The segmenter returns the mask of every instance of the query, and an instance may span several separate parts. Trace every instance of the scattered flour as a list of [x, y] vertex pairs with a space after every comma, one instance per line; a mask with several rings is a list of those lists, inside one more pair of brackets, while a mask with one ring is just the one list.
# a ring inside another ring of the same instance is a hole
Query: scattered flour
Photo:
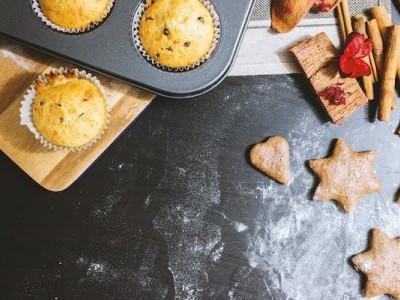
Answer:
[[221, 257], [224, 249], [224, 243], [220, 243], [220, 246], [210, 253], [211, 258], [213, 262], [217, 262]]
[[227, 215], [222, 212], [218, 212], [221, 216], [231, 224], [231, 226], [233, 226], [235, 230], [239, 233], [246, 231], [248, 228], [248, 226], [240, 222], [236, 221], [234, 221], [226, 216]]
[[23, 47], [18, 45], [13, 44], [4, 42], [0, 46], [0, 55], [6, 58], [13, 60], [15, 64], [27, 71], [31, 71], [35, 68], [36, 64], [36, 62], [26, 57], [26, 53], [24, 51]]
[[148, 208], [151, 203], [151, 199], [150, 194], [146, 199], [143, 206], [144, 208]]
[[[356, 123], [365, 121], [356, 120], [341, 127], [327, 123], [322, 125], [316, 120], [314, 111], [307, 109], [293, 116], [292, 124], [297, 124], [286, 136], [291, 147], [291, 184], [288, 188], [266, 179], [256, 183], [252, 182], [250, 188], [244, 183], [236, 188], [257, 192], [248, 196], [259, 205], [253, 222], [246, 224], [230, 219], [222, 212], [214, 211], [221, 198], [219, 182], [218, 151], [210, 138], [218, 138], [218, 132], [224, 130], [204, 122], [204, 132], [216, 132], [214, 136], [193, 136], [190, 144], [167, 133], [166, 168], [168, 175], [163, 178], [157, 187], [147, 199], [146, 203], [165, 201], [153, 223], [155, 229], [168, 244], [169, 269], [173, 277], [176, 299], [203, 299], [209, 285], [208, 276], [210, 264], [222, 263], [221, 258], [228, 244], [221, 235], [221, 228], [206, 219], [210, 210], [219, 213], [246, 241], [246, 248], [243, 253], [249, 265], [244, 267], [244, 273], [239, 272], [237, 282], [233, 282], [224, 295], [231, 299], [242, 299], [241, 280], [253, 272], [264, 276], [261, 283], [267, 299], [325, 300], [348, 299], [360, 299], [360, 277], [348, 261], [352, 255], [366, 250], [369, 230], [377, 226], [392, 236], [400, 236], [400, 207], [391, 200], [398, 185], [398, 176], [392, 171], [392, 177], [384, 179], [387, 185], [382, 192], [365, 197], [351, 214], [345, 214], [331, 201], [309, 201], [316, 180], [304, 163], [308, 160], [327, 156], [331, 139], [341, 137], [350, 142], [350, 146], [357, 151], [370, 150], [366, 135], [373, 135], [378, 141], [372, 150], [378, 150], [377, 174], [385, 174], [390, 170], [400, 169], [400, 162], [380, 160], [387, 152], [400, 147], [400, 141], [391, 142], [386, 133], [389, 125], [392, 130], [395, 124], [375, 124], [366, 130], [366, 125], [360, 126]], [[230, 111], [223, 117], [228, 119], [244, 110], [247, 104], [245, 101]], [[287, 109], [287, 103], [282, 102], [276, 110]], [[198, 145], [202, 145], [202, 152], [197, 151]], [[176, 166], [190, 166], [184, 169]]]
[[[302, 300], [337, 299], [360, 299], [360, 277], [349, 262], [349, 257], [366, 250], [370, 229], [377, 227], [394, 236], [400, 236], [400, 205], [395, 204], [392, 199], [398, 185], [389, 181], [382, 192], [364, 197], [352, 213], [346, 214], [330, 201], [313, 201], [309, 200], [314, 187], [314, 179], [304, 164], [309, 159], [325, 157], [329, 146], [320, 142], [328, 138], [341, 136], [341, 128], [333, 128], [327, 124], [313, 129], [306, 121], [290, 133], [292, 181], [288, 188], [269, 181], [259, 182], [257, 189], [261, 206], [254, 227], [247, 231], [248, 248], [245, 254], [251, 267], [261, 270], [272, 283], [267, 287], [271, 298], [275, 291], [282, 292], [290, 299]], [[357, 150], [369, 150], [364, 135], [360, 131], [365, 129], [352, 128], [351, 132], [347, 127], [344, 136], [352, 134], [350, 146]], [[387, 174], [388, 168], [384, 159], [379, 163], [379, 157], [385, 157], [385, 151], [394, 151], [390, 148], [400, 147], [399, 140], [393, 145], [383, 142], [378, 147], [378, 159], [375, 169], [377, 174]], [[370, 129], [377, 138], [385, 135], [380, 131], [388, 129], [375, 124]], [[400, 169], [400, 163], [391, 161], [398, 166], [390, 169]], [[309, 138], [304, 138], [305, 132], [309, 132]]]
[[[157, 199], [165, 199], [166, 193], [170, 195], [166, 205], [162, 206], [159, 214], [153, 222], [155, 228], [167, 242], [169, 258], [169, 267], [173, 276], [176, 299], [202, 299], [203, 288], [208, 282], [207, 266], [211, 263], [219, 260], [225, 247], [221, 241], [221, 232], [220, 227], [207, 221], [205, 216], [209, 210], [220, 202], [219, 182], [216, 157], [211, 157], [212, 149], [207, 149], [200, 153], [194, 149], [188, 149], [188, 145], [180, 145], [184, 140], [171, 139], [168, 134], [167, 156], [166, 161], [170, 161], [169, 157], [178, 157], [183, 160], [177, 165], [191, 165], [187, 170], [173, 165], [167, 167], [168, 176], [164, 177], [157, 188], [150, 196], [148, 201], [152, 201], [153, 197]], [[175, 189], [181, 191], [178, 198], [173, 197]], [[188, 153], [180, 153], [181, 149], [186, 149]], [[193, 140], [192, 147], [196, 147], [196, 142]]]
[[105, 272], [105, 268], [104, 264], [95, 262], [91, 262], [87, 270], [88, 274], [95, 273], [101, 273]]
[[372, 263], [369, 261], [365, 262], [362, 266], [362, 271], [369, 271], [372, 266]]
[[127, 164], [123, 162], [115, 165], [111, 165], [109, 168], [110, 171], [131, 171], [135, 170], [134, 164], [132, 163]]
[[101, 199], [102, 203], [99, 204], [91, 213], [92, 217], [98, 218], [105, 217], [109, 216], [112, 212], [114, 206], [118, 204], [121, 200], [121, 194], [116, 191], [112, 194], [107, 195], [104, 199]]
[[248, 226], [242, 223], [238, 222], [235, 221], [234, 224], [236, 231], [239, 233], [246, 231], [248, 228]]

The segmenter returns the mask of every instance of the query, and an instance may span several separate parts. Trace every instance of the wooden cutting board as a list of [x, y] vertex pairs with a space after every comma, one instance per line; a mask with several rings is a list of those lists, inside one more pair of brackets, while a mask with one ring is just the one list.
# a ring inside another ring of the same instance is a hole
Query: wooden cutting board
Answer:
[[27, 127], [20, 125], [19, 108], [25, 92], [39, 74], [47, 72], [53, 68], [68, 67], [74, 67], [64, 62], [58, 60], [4, 40], [0, 39], [0, 149], [32, 178], [43, 187], [51, 191], [62, 191], [71, 185], [110, 145], [138, 116], [150, 103], [154, 95], [140, 90], [119, 81], [95, 74], [105, 88], [112, 105], [110, 122], [105, 133], [97, 143], [88, 149], [76, 153], [50, 150], [41, 145]]

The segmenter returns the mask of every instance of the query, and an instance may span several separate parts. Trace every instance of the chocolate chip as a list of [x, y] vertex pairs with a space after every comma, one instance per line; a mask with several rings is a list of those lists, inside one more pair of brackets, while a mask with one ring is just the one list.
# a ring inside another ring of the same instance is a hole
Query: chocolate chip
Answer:
[[153, 16], [147, 16], [146, 18], [146, 22], [148, 20], [155, 20], [151, 17]]
[[65, 120], [63, 118], [59, 118], [59, 122], [61, 123]]
[[89, 100], [85, 98], [84, 99], [83, 97], [82, 102], [87, 102]]
[[44, 100], [40, 102], [40, 106], [42, 106], [46, 103], [45, 102]]
[[205, 21], [203, 17], [198, 17], [198, 21], [200, 21], [203, 25], [205, 22]]
[[189, 40], [188, 42], [186, 42], [184, 43], [184, 47], [189, 47], [191, 43]]
[[57, 106], [61, 107], [63, 106], [59, 103], [56, 103]]
[[168, 36], [169, 35], [169, 31], [168, 28], [164, 28], [164, 35]]
[[161, 54], [157, 53], [154, 55], [158, 58], [161, 56], [159, 55]]
[[172, 47], [168, 47], [167, 49], [166, 47], [166, 50], [172, 52], [173, 51]]
[[78, 118], [79, 117], [81, 117], [86, 113], [82, 112], [84, 113], [79, 114]]

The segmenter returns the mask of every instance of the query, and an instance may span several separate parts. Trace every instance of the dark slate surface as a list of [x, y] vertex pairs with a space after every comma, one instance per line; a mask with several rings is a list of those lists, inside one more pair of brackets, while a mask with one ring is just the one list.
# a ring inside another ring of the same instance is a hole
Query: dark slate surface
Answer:
[[[360, 109], [343, 128], [327, 123], [302, 75], [227, 78], [216, 90], [190, 101], [157, 99], [148, 109], [72, 187], [61, 193], [46, 192], [31, 180], [1, 153], [0, 158], [0, 236], [1, 240], [0, 257], [1, 299], [174, 299], [360, 299], [359, 276], [347, 262], [348, 257], [366, 249], [369, 228], [377, 226], [394, 235], [400, 236], [400, 206], [392, 201], [399, 184], [398, 152], [400, 139], [392, 134], [400, 115], [396, 110], [391, 124], [370, 122], [370, 108]], [[342, 137], [357, 151], [373, 149], [378, 150], [377, 175], [385, 187], [383, 191], [362, 200], [353, 215], [345, 215], [331, 202], [309, 201], [316, 180], [304, 164], [306, 160], [325, 156], [333, 138]], [[279, 185], [252, 168], [248, 161], [249, 146], [275, 134], [285, 135], [291, 146], [292, 182], [289, 188]]]
[[[366, 249], [370, 228], [379, 227], [393, 236], [400, 236], [400, 207], [393, 199], [400, 185], [399, 138], [392, 134], [400, 118], [400, 110], [395, 112], [390, 124], [376, 122], [373, 118], [374, 106], [365, 107], [352, 116], [347, 124], [341, 127], [327, 123], [302, 75], [227, 78], [216, 90], [190, 101], [157, 99], [147, 110], [72, 187], [61, 193], [49, 193], [40, 187], [0, 152], [0, 299], [300, 299], [360, 299], [363, 280], [347, 261], [352, 255]], [[317, 182], [305, 164], [306, 160], [327, 155], [333, 139], [343, 137], [356, 151], [377, 150], [376, 175], [384, 187], [381, 192], [364, 198], [353, 213], [346, 215], [331, 201], [321, 203], [308, 200]], [[248, 161], [248, 152], [251, 145], [275, 134], [286, 136], [291, 147], [292, 181], [289, 188], [279, 185], [252, 168]]]

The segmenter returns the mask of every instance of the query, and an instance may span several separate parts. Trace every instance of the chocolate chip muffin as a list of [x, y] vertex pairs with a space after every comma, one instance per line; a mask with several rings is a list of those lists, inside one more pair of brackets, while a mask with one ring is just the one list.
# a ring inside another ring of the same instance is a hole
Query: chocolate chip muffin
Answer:
[[103, 20], [109, 11], [109, 7], [113, 1], [111, 0], [39, 0], [41, 10], [46, 17], [54, 24], [64, 29], [71, 30], [82, 30], [89, 29], [93, 24], [97, 24]]
[[107, 107], [105, 97], [97, 85], [88, 79], [80, 79], [72, 70], [64, 74], [56, 74], [52, 73], [45, 76], [45, 81], [36, 81], [36, 93], [32, 106], [32, 115], [33, 123], [40, 135], [49, 142], [59, 147], [74, 148], [82, 146], [93, 140], [101, 134], [104, 130], [107, 118]]
[[155, 0], [145, 11], [141, 19], [139, 29], [139, 37], [143, 47], [149, 56], [162, 65], [172, 68], [181, 68], [190, 66], [200, 61], [208, 52], [213, 44], [214, 32], [214, 22], [208, 9], [198, 0]]

